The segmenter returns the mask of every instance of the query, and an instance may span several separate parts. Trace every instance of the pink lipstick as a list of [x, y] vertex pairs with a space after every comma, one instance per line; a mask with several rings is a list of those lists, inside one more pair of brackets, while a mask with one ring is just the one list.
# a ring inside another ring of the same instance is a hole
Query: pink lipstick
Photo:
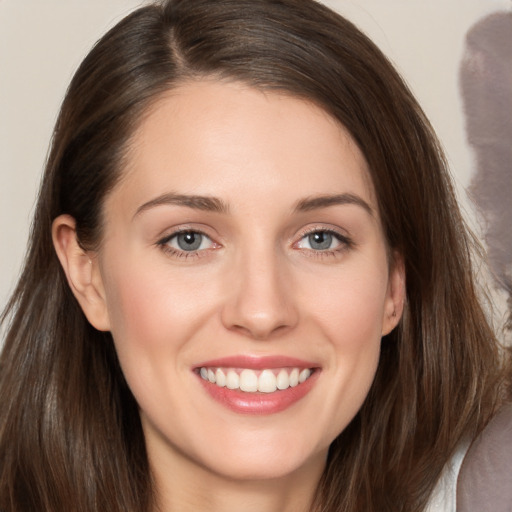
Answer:
[[284, 410], [291, 406], [305, 396], [311, 390], [319, 376], [321, 370], [315, 363], [285, 356], [267, 356], [263, 357], [247, 356], [234, 356], [201, 362], [194, 370], [205, 390], [213, 399], [232, 410], [239, 413], [250, 414], [273, 414]]

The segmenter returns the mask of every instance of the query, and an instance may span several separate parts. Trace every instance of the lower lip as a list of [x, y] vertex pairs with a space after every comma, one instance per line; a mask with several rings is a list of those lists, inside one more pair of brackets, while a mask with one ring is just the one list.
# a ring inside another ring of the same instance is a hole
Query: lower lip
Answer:
[[234, 412], [245, 414], [266, 415], [278, 413], [290, 407], [301, 399], [311, 390], [319, 375], [320, 371], [316, 369], [307, 380], [296, 386], [270, 393], [249, 393], [238, 390], [240, 389], [232, 390], [225, 387], [220, 387], [198, 376], [199, 379], [204, 388], [212, 398]]

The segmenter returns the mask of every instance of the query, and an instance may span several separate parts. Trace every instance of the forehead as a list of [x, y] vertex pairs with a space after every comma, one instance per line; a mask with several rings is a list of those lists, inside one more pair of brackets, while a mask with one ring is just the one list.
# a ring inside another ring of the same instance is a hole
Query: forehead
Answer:
[[282, 202], [297, 200], [297, 196], [352, 192], [364, 196], [369, 203], [375, 204], [373, 188], [364, 156], [344, 127], [322, 109], [311, 102], [288, 95], [258, 90], [238, 82], [201, 81], [184, 84], [165, 93], [153, 103], [141, 120], [130, 141], [122, 172], [123, 179], [117, 189], [134, 192], [141, 202], [158, 193], [169, 192], [235, 197], [240, 193], [250, 190], [253, 196], [276, 193]]

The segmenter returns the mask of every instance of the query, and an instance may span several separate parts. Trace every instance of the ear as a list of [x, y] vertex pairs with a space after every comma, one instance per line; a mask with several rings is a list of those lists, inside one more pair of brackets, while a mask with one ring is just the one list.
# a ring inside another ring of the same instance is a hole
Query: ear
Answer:
[[382, 327], [382, 336], [389, 334], [395, 328], [399, 322], [403, 312], [406, 292], [405, 283], [406, 283], [405, 268], [402, 256], [395, 252], [389, 274], [388, 287], [386, 297]]
[[76, 224], [74, 218], [68, 215], [61, 215], [54, 220], [52, 226], [52, 234], [53, 242], [57, 255], [65, 273], [69, 285], [89, 322], [97, 329], [103, 331], [109, 331], [110, 327], [103, 283], [97, 258], [95, 254], [82, 248], [78, 241], [76, 233]]

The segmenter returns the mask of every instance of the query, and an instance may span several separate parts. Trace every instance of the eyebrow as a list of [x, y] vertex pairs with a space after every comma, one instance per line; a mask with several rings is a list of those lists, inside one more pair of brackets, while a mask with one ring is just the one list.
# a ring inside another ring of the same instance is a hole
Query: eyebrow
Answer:
[[[192, 195], [169, 193], [165, 193], [143, 204], [137, 210], [134, 217], [145, 211], [158, 206], [165, 205], [172, 205], [183, 206], [194, 209], [219, 213], [229, 213], [229, 206], [221, 199], [210, 196]], [[373, 210], [371, 206], [359, 196], [349, 193], [342, 194], [326, 195], [310, 197], [298, 201], [294, 209], [296, 212], [305, 212], [337, 205], [356, 205], [361, 207], [368, 213], [373, 216]]]
[[218, 198], [209, 196], [189, 195], [170, 193], [165, 193], [141, 205], [137, 210], [134, 217], [145, 211], [158, 206], [165, 205], [171, 205], [184, 206], [190, 208], [204, 211], [208, 211], [220, 213], [227, 213], [229, 209], [227, 204]]
[[374, 213], [374, 210], [368, 203], [359, 196], [349, 193], [343, 193], [345, 194], [325, 195], [310, 197], [300, 200], [295, 207], [295, 211], [304, 212], [339, 205], [355, 205], [362, 208], [373, 217]]

